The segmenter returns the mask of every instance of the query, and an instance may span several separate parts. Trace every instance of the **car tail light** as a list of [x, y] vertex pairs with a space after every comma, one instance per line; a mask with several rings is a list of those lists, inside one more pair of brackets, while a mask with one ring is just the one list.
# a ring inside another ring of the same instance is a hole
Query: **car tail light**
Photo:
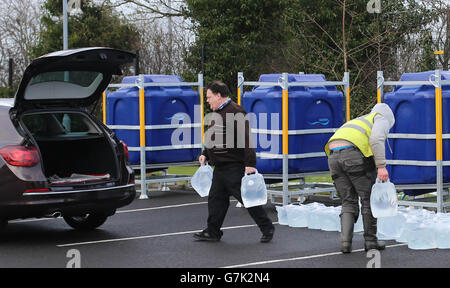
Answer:
[[0, 149], [0, 154], [4, 159], [7, 163], [13, 166], [26, 167], [30, 167], [36, 165], [39, 161], [39, 155], [37, 151], [36, 147], [16, 146], [6, 146]]
[[37, 189], [28, 189], [24, 192], [26, 193], [35, 192], [48, 192], [51, 190], [48, 188], [41, 188]]
[[121, 141], [120, 141], [122, 144], [123, 148], [124, 156], [127, 162], [128, 160], [129, 162], [129, 151], [127, 146], [125, 142]]

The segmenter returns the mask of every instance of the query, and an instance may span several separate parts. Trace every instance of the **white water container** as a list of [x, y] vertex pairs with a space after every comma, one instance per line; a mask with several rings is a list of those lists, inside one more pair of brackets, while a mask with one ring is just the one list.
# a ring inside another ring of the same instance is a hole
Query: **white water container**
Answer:
[[194, 174], [191, 179], [191, 184], [195, 191], [202, 197], [208, 196], [212, 184], [213, 170], [210, 165], [206, 164], [202, 164], [199, 168]]
[[286, 225], [288, 224], [287, 211], [286, 206], [276, 206], [277, 213], [278, 219], [278, 223], [281, 225]]
[[241, 195], [243, 203], [245, 208], [249, 208], [251, 207], [265, 205], [267, 202], [267, 190], [265, 182], [263, 176], [256, 171], [254, 174], [247, 174], [242, 178], [241, 187]]
[[377, 178], [376, 183], [372, 187], [370, 202], [372, 214], [375, 218], [396, 216], [398, 207], [398, 200], [396, 190], [394, 184], [389, 181], [383, 182]]
[[321, 223], [321, 230], [326, 231], [340, 231], [340, 218], [339, 216], [341, 209], [337, 207], [327, 207], [327, 209], [322, 210], [320, 219]]
[[377, 219], [377, 235], [378, 239], [383, 240], [395, 240], [399, 238], [404, 228], [407, 219], [407, 215], [404, 210], [399, 210], [396, 216], [386, 217], [382, 217]]
[[422, 223], [422, 219], [423, 213], [418, 209], [414, 209], [408, 208], [407, 210], [407, 214], [406, 216], [407, 218], [399, 237], [396, 240], [397, 242], [406, 243], [408, 242], [410, 232], [417, 227]]
[[436, 238], [437, 248], [442, 249], [450, 249], [450, 213], [438, 213], [433, 216], [434, 223], [434, 227]]
[[309, 229], [321, 229], [321, 224], [320, 222], [321, 210], [327, 209], [325, 205], [320, 203], [315, 202], [310, 204], [304, 205], [309, 207], [311, 209], [308, 211], [307, 224]]
[[435, 225], [433, 219], [427, 219], [417, 226], [411, 229], [408, 235], [408, 248], [417, 250], [432, 249], [437, 248]]
[[309, 208], [305, 205], [295, 205], [291, 204], [286, 206], [286, 207], [288, 226], [293, 227], [307, 227], [307, 223]]

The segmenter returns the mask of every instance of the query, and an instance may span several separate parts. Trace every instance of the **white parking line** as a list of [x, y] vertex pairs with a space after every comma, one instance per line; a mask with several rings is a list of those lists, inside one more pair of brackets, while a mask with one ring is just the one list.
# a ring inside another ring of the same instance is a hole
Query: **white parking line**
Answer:
[[21, 223], [34, 222], [45, 221], [58, 219], [62, 219], [62, 217], [58, 217], [56, 218], [42, 218], [30, 219], [18, 220], [14, 220], [8, 222], [10, 223]]
[[[146, 239], [161, 237], [173, 236], [180, 235], [196, 233], [201, 231], [203, 230], [194, 230], [192, 231], [186, 231], [170, 233], [151, 235], [132, 237], [109, 239], [94, 241], [82, 242], [57, 245], [57, 247], [64, 247], [77, 246], [95, 244], [105, 243], [116, 242], [133, 240]], [[228, 227], [224, 227], [221, 229], [225, 230], [236, 229], [253, 227], [257, 227], [256, 223], [250, 225], [232, 226]], [[278, 222], [273, 222], [273, 224], [278, 224]]]
[[172, 205], [162, 206], [146, 208], [135, 209], [129, 210], [120, 210], [116, 211], [116, 214], [125, 213], [138, 212], [163, 209], [171, 208], [175, 208], [189, 206], [205, 204], [209, 203], [207, 201], [205, 202], [201, 202], [189, 203]]
[[[256, 262], [241, 264], [234, 265], [221, 267], [222, 268], [240, 268], [244, 267], [262, 265], [276, 263], [286, 262], [293, 261], [297, 261], [311, 259], [324, 257], [338, 255], [342, 254], [342, 252], [333, 252], [329, 253], [321, 254], [306, 256], [298, 257], [281, 259], [277, 259], [264, 261]], [[391, 248], [405, 246], [409, 244], [405, 243], [401, 243], [399, 244], [395, 244], [387, 246], [385, 247], [387, 248]], [[353, 250], [352, 253], [366, 251], [363, 249], [356, 249], [358, 250]]]
[[[155, 210], [171, 208], [175, 208], [189, 206], [205, 204], [208, 204], [207, 200], [203, 202], [198, 202], [179, 204], [171, 205], [154, 207], [144, 208], [128, 210], [120, 210], [116, 211], [116, 214], [124, 213], [137, 212], [147, 211], [151, 210]], [[230, 200], [230, 202], [237, 202], [237, 200]]]
[[[174, 208], [197, 205], [207, 204], [209, 202], [205, 201], [204, 202], [200, 202], [188, 203], [171, 205], [154, 207], [146, 208], [135, 209], [125, 210], [120, 210], [116, 211], [116, 214], [126, 213], [139, 212], [154, 210], [173, 208]], [[10, 223], [21, 223], [32, 222], [45, 221], [58, 219], [62, 219], [62, 217], [59, 217], [55, 218], [40, 218], [34, 219], [14, 220], [10, 221]], [[230, 200], [230, 202], [237, 202], [237, 200]]]

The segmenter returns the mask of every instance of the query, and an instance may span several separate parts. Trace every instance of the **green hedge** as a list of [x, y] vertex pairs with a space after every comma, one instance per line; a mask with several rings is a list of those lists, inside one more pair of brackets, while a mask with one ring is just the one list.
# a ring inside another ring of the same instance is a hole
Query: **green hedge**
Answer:
[[7, 87], [0, 87], [0, 98], [10, 98], [14, 97], [15, 91], [15, 89]]

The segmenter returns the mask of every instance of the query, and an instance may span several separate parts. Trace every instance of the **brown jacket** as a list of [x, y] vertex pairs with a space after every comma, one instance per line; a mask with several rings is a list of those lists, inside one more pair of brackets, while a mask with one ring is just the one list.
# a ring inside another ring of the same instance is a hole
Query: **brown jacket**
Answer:
[[205, 135], [205, 149], [203, 153], [212, 166], [222, 166], [233, 163], [241, 163], [248, 167], [256, 167], [256, 155], [252, 138], [250, 135], [250, 126], [248, 121], [245, 117], [246, 113], [244, 109], [231, 100], [222, 109], [215, 111], [212, 116]]

